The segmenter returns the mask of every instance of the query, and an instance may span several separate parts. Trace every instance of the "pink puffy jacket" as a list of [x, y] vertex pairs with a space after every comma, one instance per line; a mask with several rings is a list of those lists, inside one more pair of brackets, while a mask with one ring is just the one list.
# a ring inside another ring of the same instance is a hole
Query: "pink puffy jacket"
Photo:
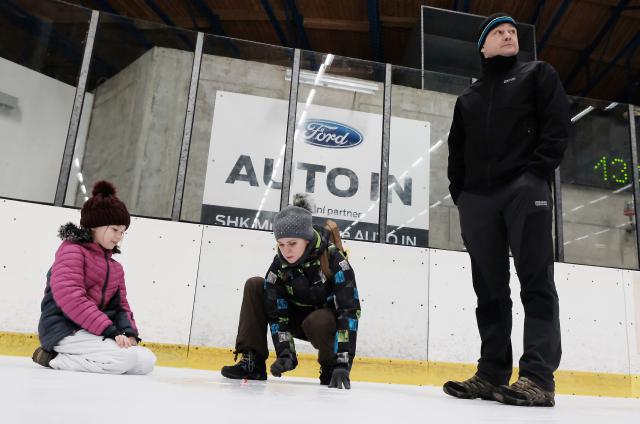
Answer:
[[120, 290], [120, 304], [132, 325], [133, 330], [137, 330], [127, 299], [123, 267], [113, 259], [111, 251], [106, 251], [96, 243], [80, 244], [65, 240], [56, 252], [55, 261], [51, 270], [50, 286], [55, 302], [69, 318], [84, 329], [94, 334], [100, 335], [109, 326], [113, 324], [112, 320], [103, 312], [116, 292]]
[[127, 298], [123, 267], [112, 256], [112, 251], [105, 250], [96, 243], [81, 239], [84, 229], [68, 227], [73, 234], [65, 238], [55, 254], [55, 261], [49, 272], [47, 285], [42, 303], [42, 313], [39, 325], [39, 334], [42, 346], [50, 350], [63, 338], [81, 328], [100, 336], [107, 330], [138, 337], [138, 331]]

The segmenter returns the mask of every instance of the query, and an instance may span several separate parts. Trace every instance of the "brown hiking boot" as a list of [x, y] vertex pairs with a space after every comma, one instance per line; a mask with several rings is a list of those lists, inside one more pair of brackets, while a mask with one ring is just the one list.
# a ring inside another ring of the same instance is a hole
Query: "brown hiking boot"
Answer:
[[509, 386], [500, 386], [495, 395], [495, 399], [502, 403], [518, 406], [531, 406], [552, 407], [556, 404], [554, 398], [555, 394], [554, 391], [547, 391], [542, 388], [531, 380], [525, 377], [520, 377], [516, 382]]
[[32, 360], [36, 363], [44, 367], [50, 367], [50, 361], [57, 356], [57, 352], [51, 352], [44, 350], [42, 347], [38, 347], [34, 352], [32, 356]]
[[498, 387], [483, 379], [476, 375], [467, 380], [461, 382], [449, 381], [444, 384], [443, 389], [445, 393], [451, 396], [463, 399], [472, 399], [479, 398], [485, 400], [494, 400], [494, 393], [498, 388]]

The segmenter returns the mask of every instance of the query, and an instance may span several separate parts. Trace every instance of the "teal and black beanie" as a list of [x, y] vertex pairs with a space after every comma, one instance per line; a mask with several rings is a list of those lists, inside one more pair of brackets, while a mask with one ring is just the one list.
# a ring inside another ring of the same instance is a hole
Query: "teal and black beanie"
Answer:
[[492, 29], [501, 24], [506, 23], [511, 23], [514, 27], [517, 26], [515, 21], [512, 17], [505, 13], [500, 12], [491, 15], [486, 18], [481, 24], [478, 31], [478, 40], [477, 44], [478, 50], [481, 50], [483, 46], [487, 36]]

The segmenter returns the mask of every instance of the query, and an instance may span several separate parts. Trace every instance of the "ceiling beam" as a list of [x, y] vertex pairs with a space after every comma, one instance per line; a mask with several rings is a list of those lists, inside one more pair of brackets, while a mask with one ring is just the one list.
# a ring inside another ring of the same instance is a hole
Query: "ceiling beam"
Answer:
[[381, 39], [381, 29], [382, 25], [380, 19], [380, 9], [379, 11], [380, 4], [379, 0], [368, 0], [369, 31], [371, 40], [371, 48], [373, 60], [378, 62], [382, 62]]
[[584, 97], [603, 80], [606, 75], [615, 67], [617, 62], [628, 53], [633, 52], [637, 48], [640, 43], [640, 33], [636, 33], [633, 39], [628, 42], [627, 45], [622, 48], [611, 62], [604, 68], [602, 72], [595, 76], [587, 83], [586, 87], [579, 92], [579, 96]]
[[538, 44], [538, 57], [545, 46], [548, 40], [563, 16], [571, 2], [571, 0], [563, 0], [561, 4], [558, 7], [551, 22], [548, 26], [541, 40]]
[[195, 50], [195, 46], [191, 40], [180, 30], [176, 24], [157, 4], [154, 0], [145, 0], [145, 2], [150, 9], [167, 25], [173, 28], [174, 31], [178, 36], [186, 45], [189, 50]]
[[546, 0], [539, 0], [536, 7], [533, 15], [529, 21], [532, 25], [536, 25], [542, 10], [543, 10], [545, 3]]
[[[46, 45], [49, 52], [52, 46], [59, 46], [63, 55], [71, 62], [80, 64], [84, 51], [84, 45], [71, 38], [65, 34], [57, 30], [53, 22], [44, 20], [24, 9], [18, 4], [12, 1], [0, 2], [0, 8], [9, 8], [9, 10], [4, 16], [8, 17], [16, 27], [23, 27], [25, 22], [21, 19], [16, 19], [16, 15], [21, 15], [25, 19], [27, 25], [26, 29], [30, 30], [35, 38]], [[95, 49], [92, 55], [92, 66], [97, 73], [113, 75], [117, 69], [109, 63], [97, 56]], [[88, 29], [88, 20], [87, 22], [87, 31]]]
[[222, 26], [218, 15], [211, 10], [206, 4], [204, 0], [193, 0], [196, 7], [204, 16], [209, 24], [209, 29], [213, 31], [213, 33], [220, 36], [225, 37], [224, 42], [225, 45], [236, 59], [241, 56], [239, 51], [232, 39], [228, 38]]
[[285, 0], [284, 2], [286, 10], [289, 12], [292, 19], [296, 25], [296, 29], [297, 33], [298, 41], [297, 45], [301, 47], [306, 50], [312, 50], [305, 30], [304, 23], [304, 18], [299, 12], [296, 5], [295, 0]]
[[[321, 29], [358, 32], [368, 32], [370, 24], [368, 20], [334, 19], [305, 17], [304, 20], [304, 27], [310, 29]], [[230, 11], [233, 13], [228, 13], [221, 11], [217, 14], [219, 22], [250, 23], [268, 23], [272, 20], [264, 13], [235, 13], [239, 11]], [[190, 29], [199, 29], [210, 28], [212, 24], [201, 13], [193, 16], [188, 15], [180, 16], [172, 16], [177, 26]], [[390, 16], [381, 15], [380, 20], [383, 28], [394, 28], [411, 30], [418, 24], [418, 20], [414, 17]], [[273, 10], [274, 16], [279, 25], [287, 20], [284, 11]], [[56, 19], [56, 23], [74, 23], [75, 20], [60, 18], [62, 19]], [[118, 12], [108, 12], [110, 13], [119, 14]], [[194, 0], [184, 0], [187, 1], [194, 2]], [[141, 25], [146, 21], [140, 21]]]
[[[151, 49], [154, 45], [145, 36], [143, 32], [139, 30], [136, 26], [130, 23], [133, 18], [130, 18], [123, 16], [111, 6], [107, 0], [97, 0], [100, 5], [100, 8], [108, 13], [115, 15], [119, 18], [129, 23], [126, 27], [127, 30], [140, 45], [147, 50]], [[100, 32], [100, 26], [103, 22], [99, 22], [97, 31]]]
[[282, 46], [286, 47], [290, 47], [289, 41], [284, 33], [276, 16], [269, 0], [261, 0], [261, 4], [271, 23], [279, 39]]
[[197, 9], [205, 18], [208, 24], [209, 28], [214, 34], [222, 36], [227, 37], [227, 36], [221, 24], [221, 20], [219, 16], [210, 9], [207, 5], [204, 0], [193, 0], [194, 3]]
[[575, 78], [585, 65], [589, 59], [589, 58], [605, 36], [611, 31], [619, 19], [621, 13], [628, 4], [630, 0], [620, 0], [607, 21], [586, 49], [582, 51], [578, 60], [564, 82], [564, 86], [568, 88]]

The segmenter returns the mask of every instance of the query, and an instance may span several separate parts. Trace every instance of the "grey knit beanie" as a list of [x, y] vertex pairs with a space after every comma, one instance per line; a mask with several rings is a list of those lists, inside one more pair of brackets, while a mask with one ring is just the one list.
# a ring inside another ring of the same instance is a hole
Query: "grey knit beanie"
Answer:
[[276, 240], [282, 238], [300, 238], [311, 241], [314, 239], [315, 235], [312, 223], [312, 214], [311, 210], [313, 206], [307, 196], [297, 194], [294, 197], [294, 205], [283, 208], [280, 212], [275, 215], [273, 222], [273, 230]]

